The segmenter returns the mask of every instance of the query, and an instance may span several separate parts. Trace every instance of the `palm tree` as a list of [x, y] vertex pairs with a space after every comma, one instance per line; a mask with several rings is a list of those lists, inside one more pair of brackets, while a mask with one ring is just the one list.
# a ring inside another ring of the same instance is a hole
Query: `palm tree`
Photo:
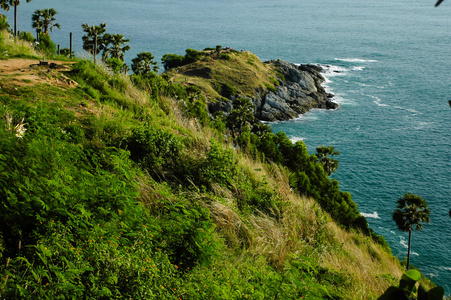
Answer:
[[[20, 4], [20, 0], [0, 0], [0, 7], [5, 10], [8, 11], [9, 11], [10, 7], [14, 7], [14, 35], [17, 36], [17, 6], [21, 5]], [[27, 3], [31, 2], [31, 0], [26, 0]]]
[[417, 195], [407, 193], [401, 198], [397, 200], [398, 205], [394, 212], [392, 217], [396, 224], [400, 230], [405, 232], [409, 232], [408, 248], [407, 263], [407, 270], [409, 267], [410, 260], [411, 238], [411, 234], [414, 228], [417, 230], [421, 230], [423, 226], [422, 223], [430, 223], [430, 212], [428, 207], [427, 202]]
[[56, 23], [53, 22], [57, 20], [53, 17], [57, 14], [56, 10], [52, 8], [48, 9], [44, 9], [40, 10], [40, 9], [36, 10], [32, 16], [32, 27], [36, 29], [38, 35], [38, 37], [40, 32], [45, 32], [43, 33], [49, 35], [49, 26], [50, 28], [50, 32], [54, 31], [53, 30], [53, 27], [60, 29], [60, 24]]
[[92, 54], [93, 56], [94, 63], [96, 63], [96, 56], [99, 51], [103, 49], [102, 44], [102, 34], [105, 33], [106, 29], [106, 24], [102, 23], [98, 26], [90, 26], [87, 24], [82, 24], [83, 31], [87, 33], [87, 34], [82, 37], [83, 43], [83, 49]]
[[[103, 59], [106, 59], [108, 56], [112, 58], [116, 58], [122, 61], [124, 61], [124, 55], [126, 51], [130, 50], [130, 46], [125, 44], [127, 44], [130, 40], [129, 39], [125, 39], [123, 35], [119, 34], [106, 34], [103, 36], [104, 48]], [[111, 43], [111, 47], [107, 47], [110, 45]]]
[[159, 68], [158, 68], [157, 64], [154, 60], [154, 57], [152, 53], [148, 52], [142, 52], [138, 54], [136, 58], [132, 59], [132, 64], [131, 66], [134, 73], [138, 75], [144, 75], [148, 74], [152, 72], [157, 72]]

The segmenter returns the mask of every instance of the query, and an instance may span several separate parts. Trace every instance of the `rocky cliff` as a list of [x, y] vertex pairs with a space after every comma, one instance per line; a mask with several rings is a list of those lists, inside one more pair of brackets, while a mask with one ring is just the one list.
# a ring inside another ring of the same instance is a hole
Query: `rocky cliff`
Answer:
[[267, 121], [286, 120], [295, 118], [313, 108], [336, 109], [339, 105], [331, 101], [333, 95], [326, 92], [322, 85], [324, 78], [321, 74], [321, 67], [313, 65], [297, 65], [279, 60], [266, 62], [276, 69], [284, 80], [280, 80], [280, 85], [276, 86], [275, 91], [268, 90], [263, 96], [253, 98], [252, 100], [256, 108], [256, 117], [261, 120]]
[[298, 65], [279, 60], [263, 62], [254, 54], [248, 51], [237, 51], [228, 49], [220, 52], [212, 51], [197, 52], [198, 60], [192, 63], [164, 71], [173, 83], [178, 83], [188, 86], [195, 86], [200, 90], [206, 100], [209, 112], [213, 115], [220, 110], [226, 114], [233, 108], [232, 103], [235, 98], [250, 98], [255, 107], [255, 116], [259, 119], [265, 121], [287, 120], [295, 118], [313, 108], [335, 109], [339, 106], [331, 101], [332, 95], [327, 93], [322, 85], [324, 79], [321, 73], [321, 67], [314, 65]]

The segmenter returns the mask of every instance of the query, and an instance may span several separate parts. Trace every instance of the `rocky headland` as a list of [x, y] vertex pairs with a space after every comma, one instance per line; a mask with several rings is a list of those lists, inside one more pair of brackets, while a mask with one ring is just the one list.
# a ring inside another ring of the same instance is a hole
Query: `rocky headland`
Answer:
[[227, 114], [233, 109], [233, 100], [237, 98], [249, 98], [254, 105], [255, 117], [262, 121], [290, 120], [314, 108], [329, 109], [335, 109], [339, 106], [332, 101], [333, 95], [327, 92], [322, 85], [325, 80], [321, 73], [322, 67], [315, 65], [298, 65], [280, 60], [274, 60], [263, 62], [254, 54], [248, 51], [237, 51], [229, 49], [221, 52], [209, 51], [200, 52], [198, 61], [169, 70], [165, 72], [173, 82], [189, 86], [196, 86], [205, 97], [209, 113], [213, 115], [219, 112]]
[[261, 120], [266, 121], [288, 120], [295, 118], [304, 113], [314, 108], [330, 109], [334, 109], [338, 108], [338, 104], [332, 102], [333, 95], [326, 92], [322, 84], [325, 78], [321, 75], [322, 67], [314, 65], [297, 65], [283, 61], [279, 60], [266, 62], [271, 65], [283, 76], [284, 80], [279, 80], [280, 84], [275, 87], [275, 91], [269, 90], [263, 96], [252, 98], [254, 104], [256, 109], [256, 117]]

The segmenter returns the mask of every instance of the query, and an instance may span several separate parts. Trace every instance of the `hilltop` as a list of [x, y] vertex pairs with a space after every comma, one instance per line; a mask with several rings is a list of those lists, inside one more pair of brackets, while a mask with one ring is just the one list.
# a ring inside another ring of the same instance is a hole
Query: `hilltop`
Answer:
[[[197, 73], [195, 64], [167, 71], [167, 75], [131, 79], [85, 60], [63, 61], [51, 60], [58, 68], [38, 66], [40, 54], [3, 34], [0, 38], [0, 47], [9, 49], [10, 58], [0, 61], [1, 66], [11, 66], [0, 74], [0, 237], [0, 298], [49, 299], [97, 299], [120, 298], [147, 299], [375, 299], [389, 286], [396, 283], [403, 269], [382, 238], [372, 232], [352, 201], [350, 194], [339, 190], [339, 183], [329, 179], [317, 157], [308, 153], [302, 141], [293, 145], [283, 133], [276, 134], [256, 123], [236, 127], [237, 120], [219, 115], [211, 119], [206, 110], [206, 102], [214, 103], [225, 97], [214, 88], [215, 68]], [[230, 85], [238, 94], [253, 97], [253, 91], [274, 86], [270, 77], [256, 76], [253, 86], [235, 83], [239, 76], [233, 72], [220, 86]], [[247, 63], [241, 73], [260, 70], [279, 79], [269, 65], [259, 62], [252, 53], [238, 53], [241, 58], [254, 59], [254, 65]], [[240, 108], [238, 97], [231, 112]], [[229, 59], [217, 62], [225, 68]], [[212, 77], [205, 80], [204, 72]]]
[[[222, 49], [217, 51], [207, 50], [196, 52], [196, 56], [189, 64], [171, 68], [164, 73], [171, 78], [172, 82], [200, 88], [207, 101], [209, 111], [212, 115], [218, 111], [229, 112], [233, 107], [232, 103], [234, 99], [242, 97], [250, 99], [254, 106], [254, 115], [260, 120], [266, 121], [287, 120], [295, 118], [313, 108], [335, 109], [339, 106], [331, 101], [332, 95], [327, 93], [322, 86], [324, 79], [321, 74], [321, 67], [312, 65], [304, 65], [300, 66], [279, 60], [263, 62], [254, 54], [248, 51], [238, 51], [228, 48]], [[186, 55], [191, 55], [196, 50], [188, 49]]]

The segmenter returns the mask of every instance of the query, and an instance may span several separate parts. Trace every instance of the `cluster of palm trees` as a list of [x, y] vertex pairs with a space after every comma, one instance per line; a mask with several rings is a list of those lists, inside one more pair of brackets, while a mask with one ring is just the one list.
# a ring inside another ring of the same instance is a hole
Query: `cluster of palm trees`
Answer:
[[[32, 27], [36, 29], [38, 39], [41, 32], [42, 32], [48, 35], [50, 28], [50, 32], [53, 31], [53, 27], [60, 29], [60, 24], [56, 23], [55, 15], [58, 14], [56, 10], [52, 8], [48, 9], [40, 9], [36, 10], [32, 16]], [[14, 9], [14, 34], [16, 37], [18, 33], [17, 26], [17, 8], [20, 4], [20, 0], [0, 0], [0, 8], [5, 9], [3, 10], [9, 11], [12, 6]], [[32, 1], [30, 0], [26, 0], [27, 3]]]
[[[124, 73], [129, 73], [129, 67], [124, 62], [125, 52], [130, 50], [130, 46], [128, 44], [130, 40], [125, 38], [122, 34], [112, 34], [106, 33], [106, 23], [102, 23], [99, 25], [94, 25], [82, 24], [83, 31], [86, 33], [82, 38], [83, 42], [83, 49], [92, 55], [94, 63], [96, 63], [96, 58], [98, 54], [102, 52], [102, 61], [109, 65], [113, 70], [117, 69]], [[153, 54], [149, 52], [140, 52], [132, 61], [132, 70], [137, 75], [145, 75], [157, 72], [159, 68], [154, 60]]]
[[[94, 25], [82, 24], [83, 31], [86, 33], [82, 38], [83, 42], [83, 49], [89, 53], [93, 56], [94, 63], [96, 63], [96, 58], [98, 53], [102, 52], [102, 61], [106, 62], [109, 59], [113, 59], [120, 60], [123, 64], [126, 51], [130, 50], [130, 46], [128, 44], [130, 40], [125, 38], [122, 34], [112, 34], [106, 33], [106, 23], [102, 23], [99, 25]], [[128, 72], [128, 68], [124, 63], [122, 71]]]

